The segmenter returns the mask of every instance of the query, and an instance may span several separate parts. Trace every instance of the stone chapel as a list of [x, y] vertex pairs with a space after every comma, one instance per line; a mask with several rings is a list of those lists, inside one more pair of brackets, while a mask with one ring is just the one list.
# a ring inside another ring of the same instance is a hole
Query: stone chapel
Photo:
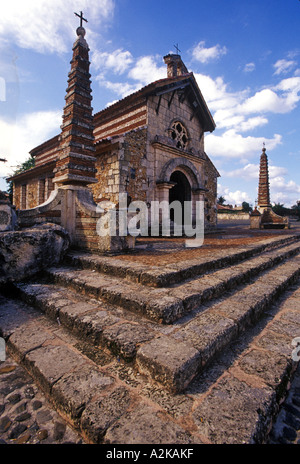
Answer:
[[[169, 54], [163, 58], [166, 65], [166, 77], [152, 83], [98, 112], [92, 114], [90, 80], [88, 54], [89, 49], [84, 38], [85, 32], [83, 27], [77, 29], [78, 38], [74, 45], [63, 117], [62, 132], [31, 150], [30, 154], [35, 158], [35, 167], [9, 178], [13, 183], [13, 202], [17, 210], [32, 210], [48, 202], [51, 194], [59, 185], [63, 185], [66, 179], [74, 185], [82, 183], [91, 191], [95, 204], [104, 200], [118, 204], [120, 193], [126, 193], [131, 201], [140, 200], [150, 205], [153, 200], [180, 201], [182, 205], [191, 200], [194, 218], [196, 201], [204, 200], [205, 229], [215, 228], [217, 221], [217, 180], [219, 173], [205, 152], [204, 133], [215, 131], [215, 123], [192, 72], [188, 72], [179, 54]], [[47, 213], [47, 219], [59, 223], [58, 214], [52, 211], [52, 216]], [[68, 141], [69, 153], [62, 156]], [[82, 146], [84, 153], [80, 155]]]

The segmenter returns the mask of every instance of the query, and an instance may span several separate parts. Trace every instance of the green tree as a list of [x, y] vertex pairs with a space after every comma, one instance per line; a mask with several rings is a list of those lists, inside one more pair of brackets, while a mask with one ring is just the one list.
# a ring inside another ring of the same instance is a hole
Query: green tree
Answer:
[[244, 212], [248, 212], [252, 211], [252, 208], [248, 202], [244, 201], [242, 204], [242, 207]]
[[[11, 175], [12, 176], [19, 174], [32, 168], [35, 166], [35, 158], [30, 155], [25, 161], [16, 167], [16, 168]], [[6, 181], [8, 185], [7, 192], [9, 195], [10, 200], [12, 203], [13, 199], [13, 182], [11, 181]]]
[[284, 207], [284, 204], [276, 203], [272, 207], [273, 212], [277, 214], [278, 215], [283, 216], [287, 214], [289, 210], [288, 209]]
[[224, 205], [225, 201], [225, 198], [222, 196], [220, 196], [217, 201], [218, 204], [223, 205]]
[[300, 221], [300, 202], [296, 202], [298, 203], [296, 204], [291, 207], [291, 211], [294, 216], [297, 217], [297, 220]]

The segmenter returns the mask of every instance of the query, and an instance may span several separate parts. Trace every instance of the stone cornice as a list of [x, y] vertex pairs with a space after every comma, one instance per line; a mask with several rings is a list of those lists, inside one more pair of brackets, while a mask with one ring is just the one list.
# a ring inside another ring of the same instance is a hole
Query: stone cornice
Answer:
[[202, 153], [198, 151], [198, 155], [187, 150], [183, 150], [171, 145], [171, 140], [169, 145], [166, 141], [162, 141], [159, 137], [156, 137], [151, 143], [154, 148], [158, 148], [169, 153], [174, 155], [177, 157], [184, 157], [189, 159], [195, 161], [203, 163], [205, 160], [204, 153], [202, 156]]

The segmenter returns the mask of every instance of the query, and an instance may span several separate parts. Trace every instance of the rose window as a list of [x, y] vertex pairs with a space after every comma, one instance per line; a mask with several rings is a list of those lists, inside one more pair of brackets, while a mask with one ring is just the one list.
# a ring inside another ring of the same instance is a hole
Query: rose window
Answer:
[[185, 128], [181, 123], [177, 121], [172, 124], [171, 129], [171, 135], [172, 139], [176, 142], [176, 147], [178, 148], [185, 149], [187, 145], [188, 139], [188, 137], [187, 132]]

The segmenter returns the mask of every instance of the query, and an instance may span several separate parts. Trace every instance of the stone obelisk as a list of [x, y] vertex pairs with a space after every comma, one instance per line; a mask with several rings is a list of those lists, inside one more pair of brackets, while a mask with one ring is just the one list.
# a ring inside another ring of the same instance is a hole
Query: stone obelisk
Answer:
[[68, 75], [68, 87], [66, 91], [65, 104], [63, 112], [63, 123], [61, 127], [62, 131], [60, 135], [60, 149], [59, 158], [56, 164], [54, 182], [58, 185], [75, 185], [83, 187], [91, 183], [96, 182], [95, 175], [96, 170], [95, 165], [96, 158], [94, 156], [95, 149], [94, 144], [92, 108], [91, 84], [89, 69], [89, 48], [85, 38], [85, 30], [82, 26], [82, 20], [86, 21], [83, 17], [81, 12], [81, 24], [76, 31], [78, 37], [73, 46], [73, 57], [71, 61], [71, 70]]
[[266, 209], [271, 209], [270, 196], [269, 183], [268, 160], [265, 147], [264, 145], [260, 159], [259, 183], [258, 190], [258, 206], [261, 213]]

